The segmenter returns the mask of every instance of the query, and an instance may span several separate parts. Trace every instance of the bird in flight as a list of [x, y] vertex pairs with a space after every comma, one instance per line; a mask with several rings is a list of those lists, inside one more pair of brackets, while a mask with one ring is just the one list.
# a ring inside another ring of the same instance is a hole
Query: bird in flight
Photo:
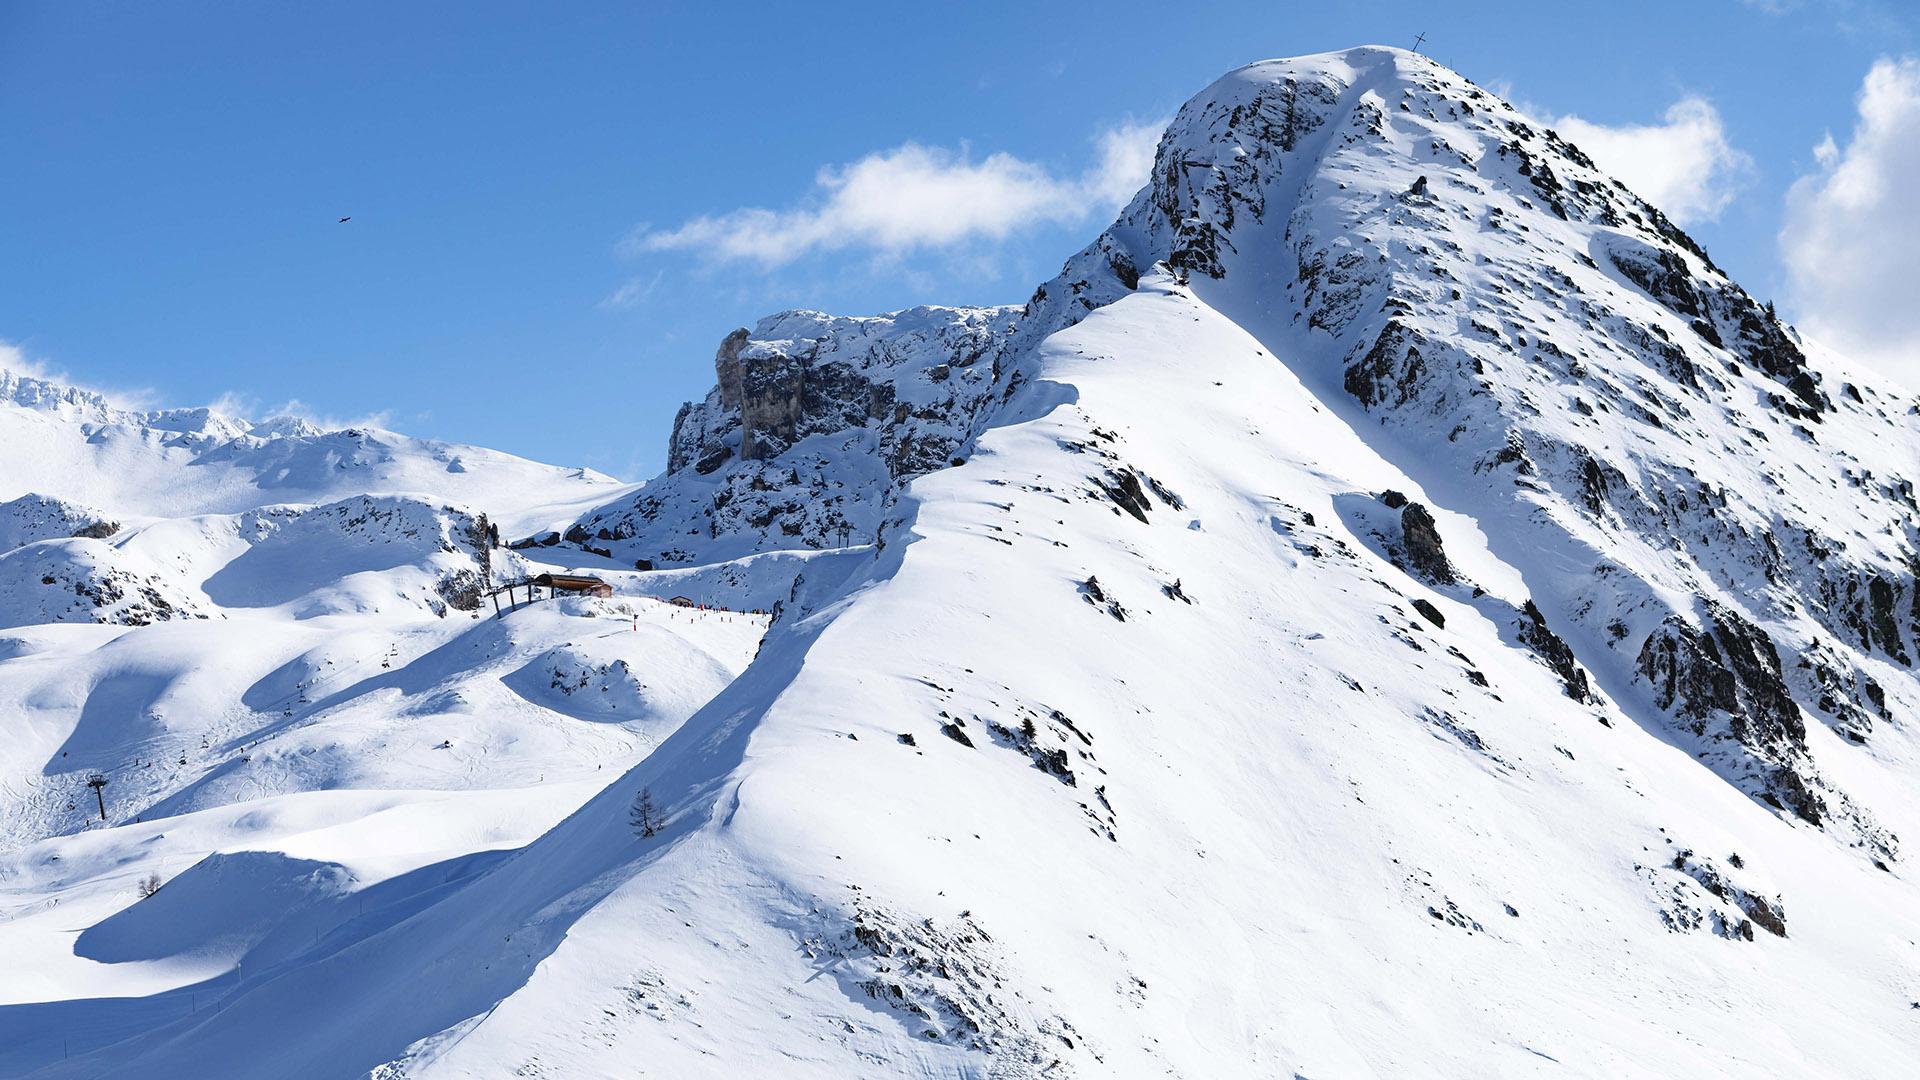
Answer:
[[347, 222], [351, 220], [351, 216], [343, 216], [338, 219], [338, 223], [343, 223]]

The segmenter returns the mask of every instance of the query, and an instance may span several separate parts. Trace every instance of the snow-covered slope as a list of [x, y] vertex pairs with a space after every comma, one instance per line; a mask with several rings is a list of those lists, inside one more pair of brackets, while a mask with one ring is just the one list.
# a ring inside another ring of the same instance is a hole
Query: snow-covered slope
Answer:
[[[12, 941], [33, 981], [0, 1015], [0, 1072], [97, 1076], [1907, 1076], [1920, 1050], [1920, 900], [1898, 838], [1917, 827], [1916, 404], [1796, 337], [1666, 220], [1551, 133], [1424, 57], [1371, 47], [1241, 68], [1186, 104], [1161, 142], [1151, 185], [1022, 310], [924, 309], [868, 320], [780, 314], [720, 346], [715, 393], [680, 413], [667, 474], [515, 556], [600, 566], [630, 592], [711, 592], [778, 612], [750, 664], [617, 780], [566, 766], [579, 809], [482, 790], [407, 803], [446, 840], [395, 856], [377, 817], [325, 818], [338, 787], [509, 787], [477, 764], [469, 782], [433, 784], [427, 739], [489, 721], [480, 691], [524, 700], [564, 732], [647, 709], [649, 685], [599, 647], [499, 640], [542, 608], [475, 625], [420, 615], [401, 672], [320, 689], [330, 720], [230, 768], [277, 800], [272, 828], [246, 823], [214, 774], [154, 808], [182, 816], [32, 842], [0, 864]], [[0, 673], [45, 672], [9, 712], [32, 718], [84, 632], [185, 656], [250, 612], [195, 586], [227, 616], [118, 630], [88, 625], [18, 629]], [[155, 675], [88, 643], [111, 686], [99, 716], [46, 722], [30, 757], [98, 749], [109, 712], [190, 740]], [[124, 890], [165, 851], [218, 849], [145, 901]], [[251, 708], [315, 679], [321, 659], [283, 646]], [[338, 655], [372, 655], [344, 605], [302, 621], [279, 599], [279, 626], [339, 626]], [[641, 606], [679, 631], [727, 629], [708, 613]], [[189, 934], [181, 912], [206, 904], [220, 915]]]
[[[0, 1011], [31, 1024], [34, 1040], [12, 1039], [0, 1074], [15, 1075], [57, 1038], [63, 1055], [94, 1022], [40, 1024], [30, 1003], [131, 995], [138, 1025], [168, 1013], [172, 994], [298, 942], [328, 900], [441, 887], [458, 875], [446, 867], [529, 841], [635, 762], [739, 673], [757, 647], [765, 619], [719, 612], [683, 612], [652, 599], [643, 575], [602, 572], [620, 588], [612, 599], [525, 602], [498, 619], [487, 587], [572, 564], [504, 549], [499, 531], [552, 526], [630, 487], [590, 473], [375, 431], [323, 432], [296, 420], [249, 423], [203, 409], [132, 413], [88, 392], [0, 372], [0, 428], [17, 497], [0, 504], [0, 997]], [[168, 901], [127, 906], [138, 877], [168, 881]]]

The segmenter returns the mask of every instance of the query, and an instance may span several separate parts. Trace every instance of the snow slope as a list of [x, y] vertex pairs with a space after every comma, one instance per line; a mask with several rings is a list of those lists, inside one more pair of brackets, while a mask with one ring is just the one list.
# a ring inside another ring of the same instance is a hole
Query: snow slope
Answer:
[[[194, 640], [249, 620], [336, 637], [249, 660], [257, 704], [312, 686], [320, 712], [226, 772], [171, 787], [159, 820], [30, 841], [0, 863], [8, 939], [30, 973], [0, 1017], [0, 1073], [43, 1076], [1909, 1076], [1920, 1046], [1920, 905], [1898, 838], [1915, 828], [1916, 404], [1796, 337], [1661, 216], [1552, 134], [1425, 57], [1369, 47], [1241, 68], [1192, 99], [1167, 131], [1149, 188], [1022, 310], [927, 309], [863, 321], [789, 312], [721, 345], [715, 393], [680, 414], [668, 474], [516, 556], [598, 567], [631, 594], [700, 590], [777, 613], [748, 665], [679, 663], [654, 683], [571, 625], [592, 609], [534, 608], [479, 623], [409, 612], [398, 673], [318, 686], [327, 659], [376, 655], [364, 626], [399, 616], [292, 597], [215, 619], [11, 630], [0, 678], [30, 719], [76, 654], [114, 673], [107, 703], [158, 737], [193, 738], [155, 665], [234, 646]], [[609, 776], [523, 732], [581, 740], [656, 703], [668, 719]], [[433, 767], [510, 697], [537, 711], [456, 780]], [[27, 756], [120, 744], [69, 702]], [[630, 602], [687, 644], [760, 621]], [[373, 574], [416, 593], [445, 554], [432, 544]], [[150, 900], [131, 900], [152, 849], [193, 861]], [[642, 836], [629, 815], [645, 790], [662, 825]], [[434, 838], [396, 846], [387, 813]], [[533, 759], [574, 787], [528, 784]], [[145, 642], [139, 664], [111, 656], [120, 641]]]
[[[379, 432], [322, 432], [295, 421], [245, 422], [202, 410], [131, 413], [86, 392], [0, 373], [0, 428], [21, 494], [0, 510], [0, 957], [0, 1007], [33, 1034], [8, 1038], [9, 1054], [64, 1053], [129, 1023], [137, 1030], [204, 996], [192, 988], [284, 952], [324, 928], [329, 905], [381, 895], [429, 896], [497, 850], [527, 843], [632, 764], [743, 670], [765, 624], [745, 614], [682, 612], [649, 598], [640, 574], [607, 574], [620, 589], [612, 600], [541, 600], [496, 619], [485, 586], [573, 564], [506, 551], [498, 530], [553, 525], [628, 487], [591, 474]], [[36, 1003], [122, 998], [111, 1019], [49, 1024], [33, 1018]], [[129, 905], [148, 874], [166, 882], [165, 896]], [[107, 780], [98, 802], [87, 782]]]

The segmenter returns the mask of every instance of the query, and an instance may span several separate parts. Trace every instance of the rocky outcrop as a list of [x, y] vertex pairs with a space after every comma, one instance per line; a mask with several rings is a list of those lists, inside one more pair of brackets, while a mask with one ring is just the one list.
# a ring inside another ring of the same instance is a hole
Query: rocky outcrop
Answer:
[[1560, 677], [1565, 694], [1575, 702], [1586, 703], [1593, 699], [1587, 674], [1580, 666], [1572, 649], [1548, 627], [1544, 615], [1530, 598], [1525, 603], [1517, 630], [1520, 641], [1531, 650]]
[[1726, 866], [1691, 849], [1682, 848], [1663, 866], [1636, 866], [1655, 888], [1660, 918], [1670, 931], [1681, 933], [1704, 931], [1731, 941], [1754, 942], [1756, 927], [1776, 937], [1787, 937], [1786, 913], [1782, 899], [1738, 882], [1736, 875], [1745, 876], [1745, 863], [1737, 853], [1727, 857]]
[[774, 456], [793, 442], [804, 415], [806, 366], [799, 358], [773, 353], [741, 362], [741, 439], [740, 456], [747, 460], [757, 460]]
[[1659, 303], [1682, 318], [1707, 345], [1724, 350], [1783, 384], [1793, 397], [1770, 394], [1767, 401], [1790, 416], [1818, 421], [1832, 406], [1802, 350], [1779, 321], [1770, 304], [1763, 308], [1738, 286], [1716, 275], [1696, 278], [1682, 248], [1654, 246], [1622, 238], [1615, 240], [1607, 254], [1615, 268]]
[[[1714, 897], [1737, 908], [1752, 924], [1777, 937], [1787, 937], [1786, 914], [1779, 896], [1770, 897], [1735, 883], [1728, 872], [1715, 861], [1702, 856], [1689, 848], [1676, 853], [1670, 864], [1671, 868], [1687, 875]], [[1752, 940], [1752, 927], [1736, 925], [1736, 931], [1747, 940]], [[1731, 858], [1735, 866], [1741, 865], [1737, 855]]]
[[1656, 704], [1682, 718], [1692, 733], [1713, 743], [1732, 743], [1762, 783], [1761, 798], [1811, 823], [1821, 824], [1826, 807], [1813, 782], [1804, 719], [1785, 682], [1778, 654], [1768, 634], [1728, 607], [1709, 602], [1703, 626], [1696, 627], [1677, 616], [1669, 617], [1641, 646], [1636, 665], [1639, 675], [1653, 688]]
[[1408, 502], [1402, 510], [1401, 520], [1406, 554], [1411, 570], [1430, 582], [1441, 585], [1456, 584], [1457, 576], [1445, 553], [1440, 535], [1431, 512], [1420, 502]]
[[977, 417], [999, 386], [997, 356], [1021, 312], [1014, 309], [920, 308], [872, 318], [835, 317], [813, 312], [786, 312], [726, 336], [715, 355], [716, 386], [706, 399], [680, 408], [670, 441], [667, 472], [636, 495], [586, 516], [567, 534], [568, 542], [666, 566], [694, 561], [720, 540], [731, 556], [770, 549], [839, 547], [869, 539], [896, 487], [916, 476], [954, 463], [975, 431]]
[[149, 562], [94, 539], [72, 538], [34, 544], [0, 556], [0, 626], [85, 622], [126, 626], [144, 626], [174, 620], [208, 618], [201, 605], [180, 580]]
[[62, 499], [31, 493], [0, 504], [0, 552], [42, 540], [71, 537], [106, 539], [120, 531], [120, 525], [96, 510]]
[[743, 327], [730, 332], [723, 340], [716, 354], [715, 365], [719, 399], [723, 408], [736, 411], [742, 407], [744, 388], [743, 365], [739, 355], [749, 341], [750, 331]]

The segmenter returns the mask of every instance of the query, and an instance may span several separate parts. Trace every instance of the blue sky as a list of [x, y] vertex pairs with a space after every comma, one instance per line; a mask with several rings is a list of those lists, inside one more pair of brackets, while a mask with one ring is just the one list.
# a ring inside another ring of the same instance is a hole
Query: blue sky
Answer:
[[[1899, 229], [1920, 249], [1908, 212], [1863, 216], [1850, 192], [1920, 162], [1920, 68], [1920, 16], [1873, 0], [1701, 0], [1599, 4], [978, 3], [951, 8], [894, 4], [76, 4], [13, 1], [0, 7], [0, 336], [41, 368], [167, 405], [229, 400], [262, 415], [286, 406], [336, 421], [378, 416], [389, 427], [642, 478], [659, 468], [674, 408], [711, 385], [711, 352], [727, 331], [785, 306], [863, 313], [922, 303], [1018, 303], [1100, 228], [1143, 132], [1223, 71], [1247, 61], [1427, 35], [1430, 54], [1601, 143], [1689, 208], [1689, 228], [1748, 288], [1896, 360], [1919, 336], [1882, 335], [1857, 287], [1911, 270], [1911, 255], [1837, 256]], [[959, 191], [978, 203], [972, 216], [920, 215], [913, 200]], [[1782, 228], [1802, 261], [1839, 267], [1823, 280], [1794, 279], [1781, 269]]]

